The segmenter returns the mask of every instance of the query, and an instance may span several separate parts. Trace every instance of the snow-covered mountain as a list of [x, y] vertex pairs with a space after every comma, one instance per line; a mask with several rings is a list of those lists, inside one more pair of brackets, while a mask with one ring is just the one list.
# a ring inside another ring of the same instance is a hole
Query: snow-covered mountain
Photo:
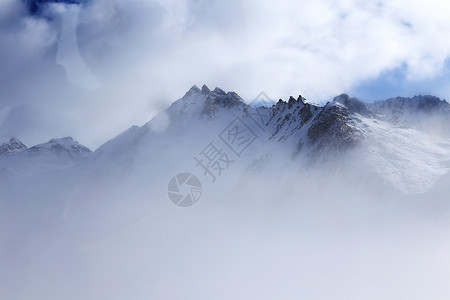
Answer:
[[[0, 147], [0, 228], [16, 228], [9, 233], [0, 232], [0, 245], [7, 245], [6, 254], [16, 251], [21, 263], [11, 264], [0, 251], [0, 262], [7, 266], [0, 273], [14, 283], [27, 278], [26, 283], [8, 285], [6, 295], [13, 299], [30, 299], [38, 291], [48, 299], [91, 299], [271, 299], [278, 298], [297, 299], [299, 294], [319, 299], [400, 299], [421, 299], [420, 284], [427, 280], [422, 273], [404, 271], [405, 266], [422, 267], [425, 273], [449, 275], [433, 249], [450, 250], [441, 228], [447, 228], [450, 207], [447, 201], [450, 164], [449, 103], [430, 96], [399, 98], [368, 104], [343, 94], [322, 106], [313, 104], [302, 97], [281, 100], [269, 107], [253, 107], [233, 92], [194, 86], [180, 99], [141, 127], [135, 125], [92, 152], [70, 138], [57, 139], [28, 148], [15, 138]], [[181, 188], [178, 192], [201, 196], [200, 201], [188, 209], [176, 207], [168, 198], [173, 179], [190, 178], [186, 173], [196, 175], [202, 186]], [[371, 297], [352, 289], [363, 277], [389, 291], [392, 282], [417, 287], [416, 292], [385, 295], [375, 291]], [[432, 290], [446, 297], [447, 280], [430, 282]], [[425, 234], [430, 240], [429, 247], [421, 247]], [[384, 269], [382, 277], [373, 277], [378, 268]], [[418, 261], [427, 261], [427, 267], [418, 266]], [[323, 289], [323, 282], [335, 284]]]
[[4, 167], [18, 168], [19, 164], [23, 166], [23, 172], [28, 173], [32, 170], [28, 169], [34, 167], [36, 171], [43, 171], [52, 170], [58, 168], [71, 166], [79, 162], [87, 156], [91, 151], [91, 150], [75, 141], [70, 137], [64, 137], [66, 138], [52, 139], [45, 143], [36, 145], [32, 147], [28, 148], [17, 138], [11, 138], [10, 143], [5, 143], [0, 146], [0, 167], [6, 168]]
[[[4, 143], [0, 148], [0, 197], [11, 198], [11, 194], [18, 198], [27, 198], [47, 185], [55, 186], [57, 179], [69, 172], [71, 168], [87, 157], [91, 150], [75, 141], [69, 137], [53, 139], [45, 143], [28, 148], [18, 138], [11, 138], [10, 143]], [[26, 185], [26, 190], [22, 187]]]
[[[450, 135], [422, 126], [408, 126], [417, 114], [422, 120], [446, 118], [449, 104], [439, 99], [439, 109], [430, 111], [437, 99], [433, 97], [400, 98], [372, 104], [367, 104], [343, 94], [323, 106], [312, 104], [302, 97], [279, 101], [271, 107], [252, 107], [235, 93], [225, 92], [219, 88], [212, 90], [205, 86], [201, 89], [194, 86], [185, 95], [142, 127], [134, 126], [92, 152], [70, 139], [54, 140], [0, 159], [3, 176], [9, 178], [3, 182], [20, 181], [24, 175], [43, 196], [55, 203], [65, 198], [66, 218], [75, 220], [81, 215], [90, 215], [95, 223], [102, 211], [92, 209], [92, 204], [124, 206], [131, 194], [136, 201], [128, 204], [128, 210], [119, 212], [125, 223], [153, 209], [172, 204], [167, 199], [167, 184], [173, 176], [185, 172], [193, 174], [199, 178], [204, 188], [203, 197], [208, 198], [244, 189], [267, 181], [292, 195], [297, 193], [296, 188], [334, 190], [334, 185], [348, 185], [355, 192], [414, 194], [424, 194], [450, 170]], [[8, 195], [20, 195], [21, 191], [10, 190], [16, 184], [8, 184]], [[213, 155], [216, 150], [216, 161], [208, 161], [208, 153]], [[409, 119], [392, 118], [400, 112]], [[43, 179], [42, 173], [47, 173], [52, 180]], [[324, 177], [330, 184], [323, 186]], [[33, 192], [29, 188], [24, 197]], [[116, 226], [123, 226], [117, 219]], [[149, 197], [156, 200], [148, 202]]]
[[8, 143], [4, 143], [1, 145], [0, 146], [0, 155], [4, 155], [13, 154], [21, 151], [27, 149], [27, 148], [21, 141], [14, 137], [12, 137]]
[[410, 98], [398, 97], [393, 99], [389, 99], [385, 101], [378, 101], [372, 104], [371, 103], [371, 108], [378, 113], [379, 117], [383, 117], [393, 123], [402, 124], [405, 126], [427, 131], [433, 134], [443, 134], [447, 135], [450, 134], [450, 108], [448, 102], [445, 101], [433, 96], [417, 96]]
[[[450, 108], [448, 103], [433, 97], [398, 98], [372, 104], [366, 104], [357, 99], [342, 94], [321, 108], [306, 106], [300, 101], [296, 102], [291, 99], [291, 104], [280, 102], [275, 106], [272, 120], [268, 125], [276, 128], [274, 137], [280, 141], [289, 139], [293, 144], [297, 143], [295, 156], [303, 154], [303, 158], [296, 160], [301, 164], [306, 162], [333, 163], [345, 156], [352, 157], [344, 163], [359, 165], [357, 169], [377, 176], [391, 186], [407, 193], [419, 193], [428, 190], [438, 178], [449, 171], [450, 154], [449, 149], [450, 121], [448, 112]], [[423, 126], [434, 122], [434, 126]]]
[[[323, 106], [310, 103], [300, 96], [286, 101], [280, 100], [271, 107], [252, 107], [234, 92], [225, 92], [219, 88], [212, 90], [205, 86], [200, 89], [194, 85], [182, 98], [176, 101], [166, 110], [141, 127], [135, 126], [103, 145], [93, 152], [69, 138], [57, 139], [27, 149], [18, 139], [14, 138], [0, 146], [0, 168], [19, 169], [24, 173], [34, 174], [39, 167], [51, 169], [72, 166], [67, 171], [67, 177], [83, 174], [97, 175], [103, 182], [108, 177], [123, 180], [124, 171], [130, 177], [146, 178], [157, 172], [164, 181], [179, 171], [186, 170], [197, 174], [207, 182], [216, 181], [227, 173], [232, 173], [237, 182], [242, 175], [257, 169], [264, 174], [265, 167], [269, 173], [298, 174], [318, 166], [326, 169], [333, 168], [352, 173], [357, 170], [358, 176], [378, 177], [384, 188], [393, 188], [408, 194], [425, 192], [450, 169], [450, 106], [446, 101], [430, 96], [418, 96], [411, 98], [396, 98], [369, 104], [343, 94]], [[215, 170], [215, 175], [194, 160], [211, 143], [228, 156], [229, 161], [225, 170]], [[30, 164], [34, 166], [33, 173], [26, 170]], [[105, 179], [105, 169], [109, 172]]]

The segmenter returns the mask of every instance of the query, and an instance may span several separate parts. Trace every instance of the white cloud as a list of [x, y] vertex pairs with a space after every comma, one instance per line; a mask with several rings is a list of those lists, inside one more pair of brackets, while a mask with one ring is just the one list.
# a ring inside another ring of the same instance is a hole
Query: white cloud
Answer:
[[[81, 10], [76, 31], [79, 48], [71, 52], [65, 40], [59, 40], [59, 52], [52, 47], [62, 24], [55, 11], [51, 21], [26, 17], [14, 1], [9, 0], [2, 3], [0, 18], [3, 29], [14, 25], [15, 35], [10, 35], [1, 30], [0, 43], [8, 45], [0, 51], [1, 60], [9, 63], [0, 72], [0, 76], [14, 82], [20, 80], [6, 74], [4, 70], [18, 74], [26, 73], [33, 96], [18, 98], [14, 83], [3, 92], [10, 99], [29, 105], [33, 103], [36, 114], [32, 128], [22, 128], [18, 134], [38, 138], [72, 134], [76, 135], [91, 146], [95, 146], [133, 124], [142, 124], [166, 104], [181, 96], [191, 85], [205, 83], [237, 92], [250, 101], [263, 90], [272, 97], [286, 97], [291, 94], [301, 94], [316, 102], [326, 100], [339, 93], [348, 91], [361, 82], [376, 78], [383, 72], [406, 66], [407, 79], [413, 81], [431, 80], [440, 75], [450, 54], [450, 22], [447, 16], [450, 6], [447, 0], [416, 1], [396, 0], [387, 1], [327, 0], [231, 1], [209, 0], [93, 0]], [[64, 67], [69, 80], [76, 85], [89, 79], [80, 67], [85, 63], [101, 87], [94, 91], [87, 92], [62, 83], [56, 65], [48, 62], [49, 55], [38, 54], [57, 52], [51, 57]], [[60, 125], [57, 131], [40, 120], [50, 115]], [[67, 10], [62, 10], [59, 17], [68, 18]], [[2, 136], [13, 130], [2, 129]], [[33, 73], [48, 75], [33, 77]], [[6, 126], [15, 127], [11, 120]], [[19, 110], [13, 107], [12, 114]]]
[[[445, 13], [450, 7], [448, 2], [436, 0], [426, 4], [416, 1], [380, 1], [376, 2], [315, 0], [294, 1], [290, 0], [272, 1], [170, 1], [164, 2], [169, 9], [158, 11], [153, 1], [137, 1], [127, 2], [126, 8], [122, 7], [123, 1], [97, 1], [95, 7], [97, 14], [91, 12], [90, 17], [101, 20], [106, 7], [115, 7], [117, 16], [101, 27], [102, 37], [114, 37], [108, 40], [113, 49], [107, 49], [118, 57], [117, 65], [129, 72], [135, 83], [164, 82], [180, 83], [184, 88], [190, 84], [204, 81], [236, 90], [248, 98], [263, 89], [275, 95], [285, 95], [295, 92], [303, 92], [314, 98], [322, 99], [349, 89], [362, 80], [377, 76], [383, 71], [400, 67], [406, 63], [408, 67], [408, 79], [418, 80], [438, 75], [450, 51], [450, 41], [446, 38], [450, 31], [450, 24]], [[133, 16], [133, 22], [126, 22], [127, 27], [115, 26], [117, 19], [124, 20]], [[126, 70], [127, 66], [132, 66], [132, 70]], [[96, 44], [99, 36], [95, 34]]]

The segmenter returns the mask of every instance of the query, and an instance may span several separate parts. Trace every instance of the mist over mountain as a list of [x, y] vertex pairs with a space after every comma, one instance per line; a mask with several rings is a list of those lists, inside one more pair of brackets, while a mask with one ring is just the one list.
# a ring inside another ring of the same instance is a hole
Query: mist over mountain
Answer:
[[[0, 231], [2, 293], [9, 299], [57, 299], [62, 295], [67, 299], [149, 299], [245, 299], [295, 298], [299, 295], [321, 299], [337, 298], [396, 299], [403, 297], [420, 300], [425, 293], [435, 299], [446, 299], [448, 292], [446, 278], [449, 269], [442, 263], [450, 249], [445, 238], [449, 212], [450, 127], [448, 102], [431, 96], [420, 96], [367, 103], [343, 94], [324, 105], [317, 105], [300, 96], [265, 106], [248, 105], [237, 93], [194, 86], [182, 98], [141, 127], [134, 126], [92, 151], [70, 138], [55, 139], [28, 148], [16, 137], [0, 146], [0, 226], [11, 229]], [[12, 252], [17, 259], [9, 261]], [[409, 272], [420, 267], [422, 272]]]
[[171, 300], [228, 299], [450, 300], [450, 197], [450, 25], [448, 0], [319, 0], [0, 0], [0, 300], [57, 300], [166, 299]]
[[[154, 149], [158, 147], [156, 139], [168, 141], [179, 138], [184, 148], [190, 148], [194, 144], [217, 138], [218, 134], [237, 118], [253, 135], [257, 148], [250, 142], [245, 150], [251, 150], [254, 162], [264, 157], [275, 156], [283, 161], [282, 165], [294, 165], [299, 170], [317, 165], [326, 166], [335, 165], [346, 156], [355, 155], [353, 161], [364, 162], [370, 170], [384, 180], [391, 178], [389, 185], [405, 192], [426, 192], [438, 178], [448, 172], [448, 138], [450, 134], [450, 105], [444, 100], [430, 96], [416, 96], [412, 98], [397, 98], [371, 103], [366, 103], [343, 94], [323, 106], [312, 104], [301, 96], [270, 105], [256, 107], [248, 104], [234, 92], [225, 92], [219, 88], [212, 90], [205, 86], [201, 89], [194, 86], [180, 99], [175, 102], [166, 110], [141, 127], [133, 127], [100, 147], [90, 155], [90, 150], [68, 138], [51, 140], [47, 143], [28, 148], [15, 137], [1, 146], [2, 153], [9, 155], [5, 158], [11, 160], [16, 156], [33, 155], [47, 151], [60, 155], [64, 154], [66, 159], [88, 169], [95, 169], [96, 164], [113, 164], [112, 169], [124, 167], [112, 159], [145, 160], [163, 159], [151, 157], [136, 157], [138, 151], [148, 151], [140, 144], [147, 140], [146, 148]], [[184, 155], [185, 149], [172, 154], [177, 157]], [[423, 166], [433, 164], [433, 168], [427, 173]], [[407, 181], [411, 171], [422, 173], [411, 176], [411, 182]], [[241, 153], [236, 153], [236, 149], [231, 149], [231, 153], [240, 157]], [[397, 155], [391, 155], [389, 148], [395, 149]], [[407, 156], [407, 153], [420, 154], [424, 156]], [[404, 172], [391, 172], [400, 167]], [[193, 149], [190, 155], [194, 155], [197, 151]], [[385, 161], [388, 171], [383, 169]], [[194, 141], [188, 143], [187, 137]], [[404, 181], [402, 187], [397, 184]], [[339, 166], [346, 168], [346, 163]], [[401, 138], [401, 144], [396, 140]], [[426, 143], [422, 138], [426, 136]]]
[[[207, 258], [193, 258], [193, 253], [200, 250], [222, 254], [229, 267], [220, 269], [228, 278], [234, 271], [230, 259], [241, 261], [241, 265], [276, 261], [282, 266], [270, 269], [279, 277], [293, 276], [289, 269], [301, 261], [288, 266], [283, 259], [266, 256], [281, 250], [276, 247], [267, 248], [272, 239], [247, 238], [259, 234], [256, 225], [271, 231], [284, 230], [295, 242], [284, 251], [294, 251], [303, 240], [315, 245], [308, 235], [312, 234], [317, 238], [332, 228], [336, 234], [355, 235], [353, 225], [370, 236], [373, 227], [382, 232], [386, 226], [393, 230], [392, 237], [401, 234], [408, 236], [408, 243], [416, 243], [411, 230], [405, 231], [396, 223], [407, 222], [414, 230], [417, 220], [432, 227], [428, 220], [449, 212], [445, 201], [448, 190], [440, 181], [448, 182], [448, 131], [421, 126], [411, 128], [416, 116], [421, 116], [420, 126], [426, 120], [443, 125], [447, 124], [448, 103], [440, 101], [440, 109], [429, 109], [437, 100], [428, 96], [366, 104], [343, 94], [324, 106], [312, 104], [302, 97], [281, 101], [270, 107], [254, 107], [247, 105], [236, 93], [227, 93], [217, 87], [212, 91], [205, 86], [201, 89], [194, 87], [164, 112], [142, 127], [133, 127], [92, 152], [68, 138], [53, 141], [27, 149], [17, 138], [2, 146], [6, 153], [0, 158], [2, 177], [2, 193], [3, 221], [18, 229], [3, 237], [9, 247], [30, 247], [34, 236], [44, 236], [50, 243], [46, 251], [37, 249], [31, 257], [25, 252], [18, 255], [32, 261], [49, 262], [58, 254], [65, 263], [50, 274], [28, 264], [5, 264], [17, 274], [7, 282], [17, 280], [27, 273], [28, 281], [22, 288], [27, 296], [39, 289], [39, 278], [45, 274], [51, 291], [67, 292], [76, 287], [62, 284], [77, 274], [84, 277], [85, 285], [75, 296], [108, 298], [111, 293], [163, 295], [162, 282], [144, 280], [143, 274], [149, 277], [171, 269], [172, 250], [183, 249], [182, 260], [175, 265], [186, 272], [195, 265], [212, 264]], [[172, 176], [185, 171], [194, 173], [202, 181], [203, 193], [199, 202], [184, 212], [167, 199], [167, 184]], [[245, 126], [252, 132], [253, 141], [247, 148], [227, 148], [227, 129], [231, 124]], [[199, 163], [203, 150], [213, 142], [224, 153], [222, 170], [211, 167], [208, 172]], [[218, 248], [222, 244], [239, 244], [240, 254], [230, 256]], [[182, 238], [175, 236], [168, 239], [165, 233], [171, 228], [180, 234], [191, 227], [193, 232]], [[250, 259], [241, 256], [255, 247], [270, 249]], [[284, 286], [290, 294], [306, 293], [302, 284]], [[87, 260], [93, 269], [88, 271], [67, 261]], [[116, 287], [102, 291], [88, 276]], [[179, 289], [184, 293], [193, 293], [198, 289], [190, 281]], [[264, 297], [253, 287], [252, 281], [240, 278], [250, 286], [249, 295]], [[379, 238], [372, 247], [388, 256], [380, 248], [388, 242]], [[220, 288], [212, 275], [209, 279], [213, 295]], [[277, 280], [268, 287], [272, 293], [284, 285]], [[42, 226], [44, 219], [54, 229], [50, 235]], [[228, 225], [220, 230], [210, 218]], [[403, 251], [403, 244], [388, 253], [395, 256], [398, 251]], [[64, 237], [64, 249], [53, 243]], [[159, 263], [150, 258], [146, 253], [155, 253]], [[118, 266], [105, 268], [113, 258]], [[7, 288], [9, 295], [16, 295], [18, 290]], [[277, 238], [277, 243], [286, 246], [287, 240]], [[132, 282], [138, 286], [138, 290], [128, 289]], [[222, 237], [222, 242], [214, 242], [219, 232]], [[373, 264], [365, 262], [364, 268], [373, 268]], [[69, 268], [71, 275], [59, 276]], [[346, 288], [332, 293], [349, 293]], [[253, 275], [253, 268], [246, 273], [245, 277]], [[339, 239], [340, 247], [346, 247], [346, 243]], [[119, 261], [114, 251], [121, 251]], [[214, 269], [207, 268], [209, 274], [215, 274]], [[236, 281], [233, 286], [238, 289], [241, 285]], [[57, 297], [48, 291], [46, 297]], [[421, 280], [414, 276], [405, 280]], [[192, 214], [196, 216], [196, 221], [190, 220]], [[11, 215], [22, 216], [11, 220]], [[349, 237], [353, 243], [360, 241]]]

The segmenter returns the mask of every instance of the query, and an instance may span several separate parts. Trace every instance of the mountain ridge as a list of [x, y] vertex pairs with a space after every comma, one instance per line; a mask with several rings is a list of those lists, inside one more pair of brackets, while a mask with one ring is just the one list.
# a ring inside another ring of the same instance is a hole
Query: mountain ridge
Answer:
[[[268, 162], [266, 157], [276, 157], [279, 164], [277, 172], [281, 174], [286, 166], [299, 170], [310, 169], [314, 166], [338, 166], [342, 169], [348, 168], [340, 161], [357, 153], [361, 165], [366, 165], [368, 171], [375, 173], [403, 191], [424, 192], [441, 176], [449, 171], [450, 166], [446, 164], [446, 156], [449, 152], [447, 138], [450, 131], [442, 130], [438, 134], [426, 126], [414, 126], [413, 121], [418, 120], [412, 109], [416, 109], [423, 125], [429, 116], [434, 122], [448, 126], [445, 122], [450, 104], [433, 96], [418, 96], [411, 98], [395, 98], [375, 103], [366, 103], [342, 93], [322, 106], [310, 103], [301, 96], [297, 98], [291, 97], [286, 101], [280, 100], [269, 107], [264, 106], [254, 107], [243, 100], [238, 94], [217, 88], [210, 90], [205, 84], [201, 89], [194, 85], [182, 98], [173, 102], [168, 109], [154, 117], [142, 127], [134, 126], [101, 146], [93, 152], [70, 138], [55, 140], [28, 148], [15, 151], [36, 155], [43, 151], [57, 157], [59, 166], [67, 164], [69, 172], [75, 167], [83, 169], [85, 176], [106, 170], [118, 178], [125, 172], [131, 176], [138, 169], [146, 173], [143, 166], [152, 165], [158, 170], [165, 162], [173, 168], [180, 167], [189, 168], [191, 159], [187, 154], [195, 155], [200, 150], [195, 144], [208, 144], [208, 139], [218, 139], [226, 149], [227, 145], [223, 143], [224, 136], [218, 135], [236, 120], [245, 124], [257, 139], [243, 154], [240, 172], [252, 166], [258, 160]], [[166, 151], [160, 159], [147, 154], [160, 152], [163, 147]], [[406, 112], [403, 119], [395, 118], [400, 112]], [[185, 148], [182, 152], [174, 149], [181, 144]], [[407, 157], [411, 153], [420, 153], [419, 157]], [[426, 168], [427, 163], [435, 165], [434, 169]], [[429, 142], [416, 143], [419, 138]], [[403, 144], [396, 143], [402, 138]], [[418, 175], [423, 167], [425, 171]], [[11, 145], [2, 147], [10, 149]], [[17, 153], [7, 156], [15, 157]], [[408, 172], [398, 172], [403, 169]], [[183, 158], [173, 159], [178, 156]]]

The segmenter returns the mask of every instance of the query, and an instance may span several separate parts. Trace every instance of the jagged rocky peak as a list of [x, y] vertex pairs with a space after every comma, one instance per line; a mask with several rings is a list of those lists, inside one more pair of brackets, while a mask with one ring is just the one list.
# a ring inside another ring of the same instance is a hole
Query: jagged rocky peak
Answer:
[[439, 98], [435, 96], [427, 95], [419, 95], [411, 98], [409, 97], [399, 97], [393, 98], [383, 101], [375, 101], [372, 105], [375, 109], [384, 111], [385, 112], [388, 110], [394, 111], [413, 112], [433, 113], [442, 112], [450, 112], [450, 104], [446, 101]]
[[363, 102], [357, 98], [350, 97], [349, 95], [345, 94], [341, 94], [333, 99], [333, 103], [338, 103], [344, 106], [354, 112], [364, 115], [371, 115], [372, 113], [371, 109]]
[[386, 120], [392, 122], [431, 133], [441, 135], [450, 135], [450, 104], [446, 101], [434, 96], [427, 95], [423, 96], [419, 95], [411, 98], [401, 97], [392, 98], [384, 101], [377, 101], [369, 105], [377, 114], [377, 115]]
[[448, 109], [450, 108], [450, 104], [445, 100], [443, 100], [435, 96], [427, 95], [423, 96], [416, 96], [412, 98], [412, 101], [418, 101], [418, 109], [422, 110], [423, 111], [430, 111], [430, 112], [436, 109], [445, 108], [443, 109]]
[[297, 99], [292, 96], [291, 95], [288, 101], [288, 103], [297, 103], [297, 102], [305, 104], [306, 102], [305, 100], [307, 99], [303, 98], [300, 94]]
[[184, 97], [182, 98], [184, 98], [194, 95], [201, 93], [201, 91], [198, 87], [197, 85], [193, 85], [186, 93]]
[[274, 115], [281, 113], [289, 113], [293, 115], [300, 115], [303, 122], [307, 121], [314, 113], [321, 109], [321, 106], [312, 103], [308, 103], [306, 99], [299, 94], [298, 98], [291, 96], [288, 101], [283, 101], [281, 98], [272, 108]]
[[206, 98], [206, 94], [205, 94], [207, 87], [204, 86], [202, 91], [196, 84], [187, 91], [183, 97], [172, 103], [172, 104], [168, 110], [176, 115], [196, 115], [200, 113], [203, 108], [204, 103]]
[[203, 94], [209, 94], [211, 91], [205, 84], [202, 86], [202, 90], [201, 90]]
[[10, 146], [11, 144], [14, 148], [22, 150], [24, 149], [27, 149], [27, 146], [21, 142], [18, 138], [14, 137], [11, 137], [9, 142]]
[[284, 101], [281, 99], [276, 103], [280, 105], [284, 104], [287, 104], [292, 103], [290, 104], [297, 103], [301, 103], [305, 104], [307, 100], [300, 95], [296, 98], [292, 96], [289, 97], [288, 101]]
[[[241, 97], [237, 93], [233, 92], [226, 92], [221, 89], [217, 87], [212, 91], [210, 91], [207, 95], [204, 107], [202, 114], [208, 115], [212, 115], [218, 112], [220, 108], [224, 108], [229, 109], [239, 107], [246, 107], [247, 105]], [[203, 90], [209, 90], [205, 85]]]
[[201, 89], [194, 85], [189, 90], [182, 98], [174, 102], [171, 110], [183, 115], [213, 115], [223, 108], [228, 109], [235, 107], [245, 107], [246, 105], [243, 99], [239, 95], [234, 92], [226, 92], [217, 87], [212, 91], [204, 84]]
[[329, 103], [316, 115], [311, 126], [308, 131], [308, 136], [313, 144], [319, 142], [321, 147], [325, 146], [333, 148], [335, 150], [345, 150], [357, 145], [359, 141], [361, 141], [363, 137], [362, 133], [354, 124], [355, 122], [352, 117], [352, 110], [346, 106], [340, 106]]
[[286, 109], [286, 108], [290, 109], [295, 108], [300, 106], [300, 108], [304, 106], [305, 104], [305, 99], [300, 95], [297, 99], [292, 96], [289, 97], [288, 101], [283, 101], [281, 98], [275, 105], [275, 110], [280, 110], [282, 111]]
[[11, 137], [9, 142], [8, 143], [4, 143], [1, 145], [0, 146], [0, 155], [5, 154], [11, 154], [15, 153], [20, 152], [27, 149], [27, 146], [22, 143], [19, 139], [15, 137]]
[[227, 92], [227, 93], [221, 89], [217, 87], [214, 90], [209, 93], [208, 98], [210, 101], [214, 101], [214, 103], [219, 104], [226, 107], [232, 107], [230, 106], [245, 104], [243, 100], [237, 93], [233, 92]]

